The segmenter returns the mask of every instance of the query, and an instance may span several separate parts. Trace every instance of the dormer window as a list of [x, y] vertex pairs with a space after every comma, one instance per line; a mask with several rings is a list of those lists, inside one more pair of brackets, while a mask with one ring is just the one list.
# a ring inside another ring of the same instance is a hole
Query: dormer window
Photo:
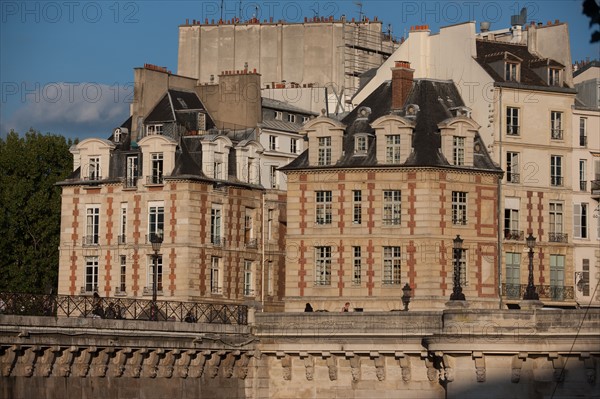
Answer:
[[561, 82], [560, 81], [560, 69], [554, 68], [549, 68], [548, 71], [548, 85], [551, 86], [560, 86]]
[[98, 156], [94, 156], [89, 158], [89, 180], [93, 180], [92, 181], [101, 179], [100, 168], [100, 157]]
[[307, 116], [303, 116], [302, 119], [302, 124], [304, 124], [310, 120], [311, 119]]
[[355, 146], [354, 153], [357, 155], [366, 155], [368, 147], [368, 139], [366, 135], [356, 135], [355, 138]]
[[331, 163], [332, 148], [331, 145], [331, 137], [318, 137], [318, 165], [321, 166], [330, 165]]
[[281, 120], [283, 119], [283, 115], [281, 111], [276, 111], [275, 110], [274, 115], [275, 120]]
[[457, 166], [461, 166], [465, 164], [465, 138], [463, 137], [453, 136], [453, 164]]
[[116, 143], [119, 143], [121, 140], [121, 130], [120, 128], [116, 128], [114, 131], [113, 137], [113, 141]]
[[513, 81], [517, 82], [519, 80], [518, 77], [518, 71], [519, 63], [507, 62], [505, 64], [505, 81]]
[[385, 135], [386, 143], [386, 163], [391, 164], [397, 164], [401, 162], [401, 145], [400, 147], [401, 139], [400, 135]]
[[146, 134], [149, 135], [162, 135], [163, 131], [163, 125], [161, 124], [150, 124], [152, 125], [147, 125], [146, 130]]
[[292, 114], [288, 114], [287, 117], [288, 122], [295, 123], [296, 121], [296, 116]]
[[206, 114], [202, 113], [204, 112], [199, 112], [197, 115], [197, 130], [200, 131], [205, 131], [206, 129]]

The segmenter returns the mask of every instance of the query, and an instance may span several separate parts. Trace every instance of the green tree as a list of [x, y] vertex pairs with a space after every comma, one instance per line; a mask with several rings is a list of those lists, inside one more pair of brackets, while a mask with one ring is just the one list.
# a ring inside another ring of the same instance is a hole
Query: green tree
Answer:
[[65, 179], [71, 172], [72, 158], [69, 149], [72, 143], [61, 136], [48, 134], [44, 135], [31, 129], [23, 138], [12, 130], [5, 139], [0, 138], [0, 291], [40, 293], [56, 292], [58, 272], [58, 250], [60, 234], [61, 200], [61, 189], [55, 183]]

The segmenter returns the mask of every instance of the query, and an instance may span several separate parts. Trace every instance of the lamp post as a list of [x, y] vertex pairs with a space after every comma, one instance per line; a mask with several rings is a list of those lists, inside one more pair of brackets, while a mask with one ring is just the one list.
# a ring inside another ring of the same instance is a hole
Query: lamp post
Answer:
[[161, 235], [155, 233], [151, 233], [150, 239], [154, 253], [154, 265], [153, 278], [152, 301], [152, 307], [151, 320], [158, 321], [157, 312], [157, 302], [158, 268], [158, 260], [160, 248], [163, 240]]
[[402, 302], [404, 306], [404, 311], [408, 311], [408, 306], [410, 302], [411, 298], [411, 294], [412, 290], [409, 284], [407, 282], [402, 289], [403, 293], [402, 300]]
[[463, 239], [460, 238], [460, 235], [457, 235], [455, 239], [453, 240], [454, 258], [453, 283], [453, 291], [450, 297], [450, 300], [465, 300], [465, 296], [462, 292], [462, 289], [460, 279], [460, 261], [462, 250]]
[[523, 299], [526, 300], [539, 300], [539, 296], [536, 291], [536, 288], [533, 282], [533, 257], [534, 253], [533, 251], [536, 242], [536, 238], [530, 232], [526, 239], [527, 245], [529, 249], [529, 254], [528, 252], [529, 260], [529, 264], [528, 269], [529, 273], [528, 278], [528, 283]]

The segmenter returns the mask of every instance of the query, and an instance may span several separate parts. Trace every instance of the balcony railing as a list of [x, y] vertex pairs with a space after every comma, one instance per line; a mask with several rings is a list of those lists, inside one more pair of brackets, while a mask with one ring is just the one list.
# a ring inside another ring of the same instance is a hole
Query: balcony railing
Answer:
[[518, 173], [507, 173], [507, 182], [512, 183], [520, 183], [520, 174]]
[[317, 286], [330, 286], [331, 284], [331, 283], [330, 279], [324, 279], [320, 280], [315, 280], [314, 285]]
[[580, 191], [587, 191], [587, 181], [580, 181]]
[[599, 196], [600, 198], [600, 179], [596, 179], [596, 180], [591, 181], [591, 195], [598, 199]]
[[561, 176], [551, 176], [551, 185], [554, 186], [562, 186], [563, 184], [563, 177]]
[[87, 235], [83, 237], [83, 246], [89, 246], [98, 245], [99, 243], [99, 235]]
[[[108, 318], [130, 320], [150, 320], [152, 315], [153, 302], [149, 300], [110, 297], [102, 298], [96, 298], [89, 296], [44, 295], [0, 292], [0, 314], [61, 317], [71, 317]], [[243, 325], [248, 324], [248, 306], [240, 305], [188, 302], [166, 301], [156, 301], [156, 308], [159, 321], [175, 321], [184, 322], [187, 315], [193, 315], [198, 323], [236, 324]]]
[[[142, 295], [149, 296], [149, 295], [153, 295], [153, 285], [148, 285], [150, 286], [143, 287]], [[157, 286], [157, 295], [163, 295], [163, 288], [162, 283], [159, 282]]]
[[253, 296], [255, 295], [255, 291], [254, 289], [246, 288], [245, 287], [243, 295], [246, 296]]
[[124, 187], [127, 188], [137, 188], [138, 177], [129, 177], [124, 179]]
[[150, 176], [147, 176], [146, 184], [149, 185], [162, 185], [163, 183], [163, 176], [161, 175], [154, 175]]
[[211, 236], [211, 244], [215, 246], [225, 246], [226, 240], [224, 237], [218, 236]]
[[[536, 290], [541, 300], [554, 301], [563, 301], [574, 300], [574, 286], [536, 285]], [[508, 299], [522, 299], [525, 293], [528, 284], [502, 284], [502, 295]]]
[[553, 232], [549, 233], [549, 242], [566, 243], [568, 243], [568, 234], [564, 233], [551, 233]]
[[382, 285], [400, 285], [401, 283], [400, 279], [392, 279], [388, 280], [382, 280]]
[[520, 241], [524, 240], [524, 231], [504, 229], [504, 239], [507, 240]]
[[563, 130], [561, 129], [551, 129], [551, 138], [555, 140], [562, 140], [563, 138]]
[[520, 129], [518, 125], [507, 125], [507, 135], [519, 135], [520, 131]]
[[582, 147], [587, 147], [587, 136], [584, 136], [580, 135], [579, 142], [579, 146]]
[[118, 244], [121, 245], [126, 244], [127, 241], [126, 236], [127, 235], [118, 235], [117, 237], [118, 241]]
[[258, 243], [257, 239], [249, 239], [248, 241], [247, 239], [246, 245], [245, 243], [246, 248], [256, 249], [258, 247]]

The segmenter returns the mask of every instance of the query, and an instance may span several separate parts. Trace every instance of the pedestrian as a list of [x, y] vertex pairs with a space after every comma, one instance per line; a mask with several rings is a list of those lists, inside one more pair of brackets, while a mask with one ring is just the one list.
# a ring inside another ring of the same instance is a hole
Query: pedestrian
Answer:
[[341, 311], [344, 312], [349, 312], [350, 310], [349, 311], [350, 303], [348, 302], [347, 301]]

